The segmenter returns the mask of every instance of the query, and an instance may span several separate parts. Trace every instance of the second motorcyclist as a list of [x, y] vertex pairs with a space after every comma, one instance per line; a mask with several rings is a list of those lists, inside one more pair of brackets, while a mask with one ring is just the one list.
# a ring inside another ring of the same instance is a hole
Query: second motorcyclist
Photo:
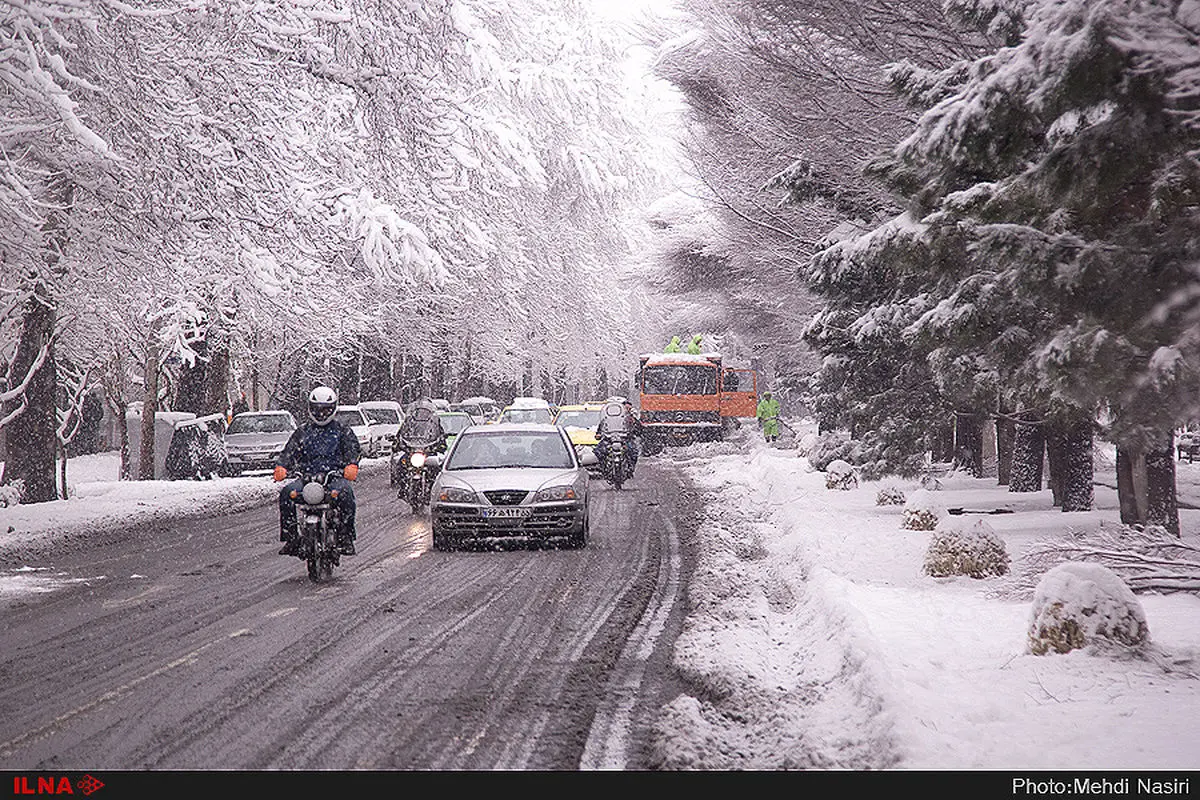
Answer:
[[[284, 481], [290, 473], [308, 474], [342, 470], [342, 476], [331, 479], [329, 488], [336, 491], [334, 506], [338, 509], [341, 522], [338, 538], [340, 552], [345, 555], [355, 555], [355, 521], [356, 505], [351, 481], [356, 480], [361, 452], [360, 445], [354, 431], [334, 419], [337, 402], [337, 393], [327, 386], [319, 386], [310, 393], [308, 400], [309, 421], [294, 431], [279, 456], [274, 472], [275, 481]], [[282, 555], [299, 555], [299, 538], [292, 493], [303, 489], [303, 480], [298, 477], [281, 488], [279, 498], [281, 532], [279, 537], [285, 544], [278, 552]]]
[[[447, 450], [446, 437], [437, 408], [430, 399], [422, 399], [415, 402], [410, 408], [397, 434], [394, 449], [399, 454], [396, 475], [398, 486], [398, 497], [407, 498], [407, 480], [410, 454], [415, 447], [423, 450], [427, 456], [440, 454]], [[436, 477], [439, 470], [436, 459], [426, 462], [430, 469], [430, 483]]]

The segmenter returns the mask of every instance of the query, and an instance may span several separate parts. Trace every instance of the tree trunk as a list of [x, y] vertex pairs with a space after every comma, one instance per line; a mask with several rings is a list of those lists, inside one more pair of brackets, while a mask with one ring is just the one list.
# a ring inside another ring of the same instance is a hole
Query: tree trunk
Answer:
[[1060, 426], [1055, 426], [1052, 436], [1057, 457], [1051, 461], [1052, 482], [1057, 486], [1058, 502], [1064, 512], [1090, 511], [1094, 504], [1093, 424], [1090, 417], [1080, 416]]
[[960, 468], [966, 470], [974, 477], [982, 477], [983, 473], [982, 456], [982, 422], [978, 415], [970, 413], [955, 412], [954, 433], [955, 441], [954, 446], [955, 458]]
[[158, 400], [159, 347], [156, 335], [152, 333], [148, 342], [144, 376], [144, 393], [141, 426], [141, 437], [138, 480], [153, 480], [155, 476], [155, 424]]
[[56, 310], [49, 285], [39, 280], [33, 288], [25, 307], [17, 349], [9, 371], [10, 386], [17, 386], [29, 376], [23, 397], [13, 402], [24, 403], [25, 409], [6, 426], [6, 458], [5, 481], [9, 483], [19, 480], [24, 484], [22, 502], [44, 502], [57, 499], [56, 462], [57, 443], [56, 428], [56, 367], [52, 337], [56, 320]]
[[1008, 487], [1010, 492], [1032, 492], [1041, 491], [1043, 487], [1043, 462], [1045, 451], [1045, 443], [1043, 429], [1040, 422], [1021, 422], [1014, 425], [1012, 462]]
[[1172, 445], [1168, 442], [1167, 446], [1148, 451], [1145, 458], [1147, 493], [1146, 523], [1160, 525], [1176, 536], [1180, 536], [1180, 526], [1176, 488], [1175, 461]]

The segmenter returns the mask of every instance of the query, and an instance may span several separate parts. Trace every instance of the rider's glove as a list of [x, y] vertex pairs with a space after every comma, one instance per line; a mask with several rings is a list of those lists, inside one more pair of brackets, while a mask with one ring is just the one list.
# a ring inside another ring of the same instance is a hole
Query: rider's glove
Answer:
[[358, 474], [359, 468], [357, 464], [349, 464], [343, 469], [343, 474], [346, 479], [352, 481], [356, 480]]
[[276, 466], [274, 469], [273, 477], [275, 481], [282, 481], [286, 479], [287, 475], [287, 471], [285, 467], [281, 466]]

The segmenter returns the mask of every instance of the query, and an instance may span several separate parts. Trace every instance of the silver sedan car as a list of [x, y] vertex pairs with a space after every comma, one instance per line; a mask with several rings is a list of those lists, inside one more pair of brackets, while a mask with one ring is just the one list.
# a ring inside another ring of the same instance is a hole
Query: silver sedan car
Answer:
[[573, 548], [584, 547], [587, 539], [589, 477], [563, 429], [550, 424], [504, 423], [469, 427], [458, 435], [433, 486], [431, 510], [433, 545], [435, 550], [449, 550], [471, 545], [495, 546], [507, 542], [530, 544], [554, 543]]

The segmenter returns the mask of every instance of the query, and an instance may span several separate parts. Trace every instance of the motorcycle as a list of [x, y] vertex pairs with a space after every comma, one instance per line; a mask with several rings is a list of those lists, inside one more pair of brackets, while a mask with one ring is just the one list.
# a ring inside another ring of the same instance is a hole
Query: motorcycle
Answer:
[[342, 469], [301, 475], [303, 486], [300, 492], [294, 494], [299, 541], [298, 557], [307, 562], [309, 578], [314, 582], [322, 582], [331, 579], [333, 567], [340, 564], [340, 552], [337, 535], [341, 525], [340, 512], [331, 502], [334, 496], [328, 488], [329, 479], [342, 476]]
[[439, 455], [428, 453], [424, 447], [416, 446], [411, 448], [403, 458], [405, 462], [403, 484], [401, 495], [411, 507], [414, 514], [421, 514], [430, 504], [434, 472], [440, 462]]
[[629, 477], [629, 469], [627, 448], [629, 445], [624, 434], [605, 436], [603, 451], [604, 455], [601, 466], [602, 475], [606, 481], [619, 490]]

